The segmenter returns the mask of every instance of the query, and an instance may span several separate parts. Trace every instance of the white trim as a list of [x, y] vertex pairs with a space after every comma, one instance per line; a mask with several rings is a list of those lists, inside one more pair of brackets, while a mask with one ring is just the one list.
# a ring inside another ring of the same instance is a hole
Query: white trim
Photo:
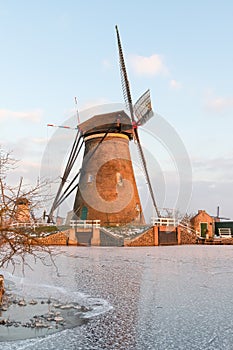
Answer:
[[107, 137], [116, 138], [122, 138], [128, 140], [129, 140], [129, 137], [127, 135], [118, 133], [101, 133], [97, 134], [91, 135], [84, 137], [84, 141], [86, 141], [92, 139], [99, 138], [103, 138], [106, 134], [106, 139]]

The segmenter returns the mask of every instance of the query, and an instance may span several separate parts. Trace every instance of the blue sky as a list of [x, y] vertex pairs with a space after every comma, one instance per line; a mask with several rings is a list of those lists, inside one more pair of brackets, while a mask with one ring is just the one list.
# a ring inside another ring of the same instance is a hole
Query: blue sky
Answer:
[[120, 83], [115, 32], [114, 26], [118, 23], [123, 44], [134, 101], [149, 87], [154, 109], [172, 125], [185, 145], [192, 164], [193, 174], [193, 194], [188, 211], [203, 209], [214, 215], [219, 204], [221, 214], [233, 218], [233, 143], [232, 139], [233, 119], [233, 72], [232, 68], [233, 56], [232, 40], [233, 34], [233, 2], [225, 0], [219, 1], [214, 0], [196, 1], [110, 1], [99, 0], [87, 1], [72, 0], [40, 1], [0, 1], [0, 45], [1, 49], [0, 62], [0, 118], [1, 144], [4, 148], [13, 150], [15, 157], [21, 160], [21, 164], [16, 171], [15, 176], [23, 175], [27, 182], [35, 182], [40, 172], [40, 164], [47, 142], [54, 132], [46, 128], [47, 123], [63, 124], [74, 112], [74, 96], [77, 96], [80, 110], [98, 104], [123, 102]]

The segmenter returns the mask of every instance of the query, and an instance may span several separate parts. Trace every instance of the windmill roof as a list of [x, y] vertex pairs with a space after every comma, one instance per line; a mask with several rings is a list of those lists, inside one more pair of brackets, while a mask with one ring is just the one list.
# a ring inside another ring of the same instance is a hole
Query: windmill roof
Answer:
[[119, 110], [121, 111], [117, 111], [109, 113], [103, 114], [95, 115], [86, 121], [80, 124], [79, 125], [79, 129], [81, 130], [82, 134], [86, 136], [89, 135], [96, 133], [117, 132], [121, 132], [127, 134], [131, 139], [132, 135], [132, 125], [130, 117], [126, 114], [124, 110]]
[[203, 215], [207, 216], [212, 219], [212, 216], [208, 214], [205, 210], [198, 210], [198, 213], [191, 218], [191, 221], [195, 219], [197, 217], [201, 215]]
[[29, 204], [29, 200], [25, 197], [18, 197], [15, 202], [17, 206], [18, 205], [25, 205]]

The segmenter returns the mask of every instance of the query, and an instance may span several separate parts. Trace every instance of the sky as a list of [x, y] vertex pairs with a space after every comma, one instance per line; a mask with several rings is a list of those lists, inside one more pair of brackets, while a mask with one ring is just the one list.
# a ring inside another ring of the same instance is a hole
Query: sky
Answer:
[[[115, 25], [119, 26], [134, 102], [149, 87], [154, 111], [162, 116], [180, 138], [188, 155], [192, 169], [192, 194], [188, 208], [188, 212], [195, 212], [199, 209], [204, 209], [212, 215], [216, 214], [217, 206], [220, 206], [220, 215], [233, 218], [233, 142], [232, 138], [233, 120], [233, 72], [232, 68], [233, 56], [232, 38], [233, 34], [233, 4], [231, 0], [163, 1], [134, 1], [74, 0], [26, 1], [0, 0], [0, 144], [3, 149], [12, 150], [14, 157], [21, 161], [11, 178], [11, 182], [23, 176], [26, 183], [36, 183], [41, 170], [41, 162], [48, 143], [54, 132], [54, 128], [47, 128], [48, 123], [62, 125], [75, 113], [74, 96], [78, 98], [78, 107], [80, 111], [93, 106], [112, 103], [123, 103], [119, 72]], [[144, 137], [143, 142], [155, 158], [159, 157], [158, 151], [148, 144], [149, 137]], [[157, 191], [159, 197], [159, 185]]]

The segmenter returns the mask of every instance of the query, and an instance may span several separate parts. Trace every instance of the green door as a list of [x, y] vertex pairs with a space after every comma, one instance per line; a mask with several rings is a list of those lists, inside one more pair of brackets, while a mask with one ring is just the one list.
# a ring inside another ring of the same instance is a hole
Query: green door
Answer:
[[83, 208], [82, 206], [81, 216], [81, 220], [87, 220], [87, 218], [88, 208], [84, 206]]
[[201, 227], [201, 237], [206, 238], [206, 234], [208, 229], [208, 223], [200, 223]]

